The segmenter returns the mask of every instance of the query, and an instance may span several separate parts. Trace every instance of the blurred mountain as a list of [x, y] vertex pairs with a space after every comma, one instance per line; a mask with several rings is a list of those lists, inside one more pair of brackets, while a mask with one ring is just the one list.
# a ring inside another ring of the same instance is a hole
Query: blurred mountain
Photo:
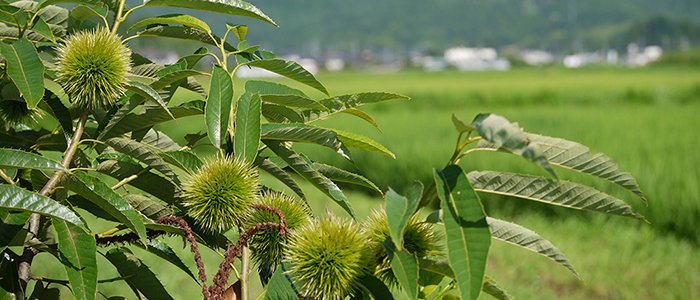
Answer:
[[[624, 50], [628, 43], [665, 45], [669, 49], [700, 45], [700, 0], [558, 0], [396, 0], [392, 1], [370, 0], [296, 0], [290, 1], [268, 0], [249, 1], [275, 20], [280, 28], [251, 19], [187, 11], [212, 23], [220, 23], [216, 30], [224, 31], [224, 21], [249, 25], [248, 39], [253, 44], [261, 44], [265, 48], [281, 53], [313, 54], [322, 51], [354, 52], [365, 48], [388, 49], [403, 51], [416, 50], [440, 53], [446, 48], [454, 46], [507, 47], [542, 49], [560, 53], [607, 48]], [[160, 9], [161, 14], [172, 13], [171, 9]]]

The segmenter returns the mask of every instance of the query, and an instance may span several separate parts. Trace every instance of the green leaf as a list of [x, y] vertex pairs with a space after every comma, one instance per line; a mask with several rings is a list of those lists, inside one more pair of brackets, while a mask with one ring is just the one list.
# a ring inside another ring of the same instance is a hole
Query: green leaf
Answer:
[[581, 280], [582, 279], [568, 260], [563, 253], [547, 240], [543, 238], [534, 232], [526, 228], [519, 225], [496, 219], [491, 218], [487, 218], [490, 230], [492, 234], [493, 238], [521, 247], [540, 254], [560, 264], [569, 270], [577, 277]]
[[578, 143], [562, 139], [526, 133], [527, 137], [533, 142], [539, 145], [542, 152], [547, 158], [550, 164], [598, 177], [619, 185], [632, 192], [640, 198], [646, 205], [647, 201], [634, 178], [628, 172], [620, 172], [618, 165], [609, 157], [601, 153], [591, 154], [589, 148]]
[[511, 300], [514, 298], [508, 294], [502, 287], [495, 282], [492, 278], [486, 277], [483, 283], [482, 289], [485, 293], [490, 295], [499, 300]]
[[237, 0], [144, 0], [144, 6], [162, 6], [186, 8], [198, 10], [252, 18], [260, 20], [271, 24], [277, 26], [274, 21], [256, 7], [246, 2]]
[[[417, 299], [419, 287], [418, 284], [419, 269], [417, 260], [415, 256], [410, 254], [405, 250], [397, 249], [395, 245], [389, 240], [388, 240], [381, 244], [385, 248], [392, 270], [395, 275], [398, 282], [409, 299]], [[390, 190], [388, 196], [392, 191]]]
[[65, 220], [79, 226], [84, 226], [79, 217], [70, 209], [58, 203], [54, 200], [45, 196], [40, 195], [12, 185], [0, 184], [0, 208], [19, 211], [36, 213]]
[[203, 163], [201, 159], [193, 152], [185, 150], [181, 151], [177, 151], [161, 152], [157, 153], [163, 158], [163, 160], [184, 170], [191, 174], [196, 173], [198, 169], [202, 167]]
[[280, 123], [303, 123], [302, 117], [293, 110], [284, 106], [262, 102], [262, 114], [268, 119], [274, 120], [271, 122]]
[[136, 28], [146, 26], [157, 24], [167, 24], [169, 23], [182, 25], [196, 28], [208, 33], [212, 33], [210, 27], [204, 22], [192, 16], [187, 15], [183, 14], [168, 14], [159, 16], [145, 19], [138, 22], [131, 26], [127, 31], [128, 32]]
[[56, 41], [55, 37], [49, 25], [43, 19], [43, 18], [37, 16], [35, 19], [31, 29], [32, 31], [41, 35], [45, 37], [55, 43]]
[[462, 169], [456, 165], [451, 165], [442, 170], [434, 169], [434, 177], [438, 196], [441, 200], [441, 204], [444, 214], [443, 218], [447, 241], [448, 259], [457, 279], [462, 299], [476, 300], [480, 294], [491, 241], [491, 236], [483, 207], [478, 196], [472, 187]]
[[235, 25], [228, 22], [226, 22], [226, 25], [227, 29], [235, 34], [239, 41], [239, 42], [243, 42], [247, 33], [248, 29], [248, 26], [242, 25]]
[[[49, 5], [60, 3], [74, 3], [92, 6], [98, 6], [101, 4], [107, 5], [111, 11], [117, 11], [119, 4], [119, 0], [41, 0], [37, 5], [36, 9], [38, 10], [43, 8]], [[124, 6], [125, 11], [130, 9], [128, 5]]]
[[163, 217], [173, 216], [173, 210], [162, 204], [158, 201], [139, 194], [128, 194], [123, 196], [124, 199], [127, 200], [132, 207], [150, 219], [155, 221]]
[[72, 118], [69, 111], [65, 106], [58, 96], [57, 96], [52, 92], [47, 89], [44, 94], [43, 101], [48, 105], [50, 109], [49, 113], [55, 117], [59, 122], [65, 133], [72, 135], [73, 133], [73, 125]]
[[17, 168], [39, 169], [43, 170], [68, 172], [68, 170], [59, 162], [36, 154], [14, 149], [0, 148], [0, 169]]
[[493, 114], [478, 114], [470, 126], [477, 129], [479, 133], [485, 140], [494, 144], [499, 150], [519, 155], [543, 168], [557, 179], [557, 175], [551, 167], [546, 158], [538, 146], [530, 141], [525, 134], [521, 131], [519, 127], [512, 124], [505, 118], [501, 116]]
[[236, 113], [234, 147], [234, 151], [236, 158], [247, 163], [252, 163], [257, 155], [258, 148], [261, 136], [261, 97], [257, 94], [253, 94], [245, 93], [239, 98]]
[[114, 161], [106, 161], [99, 164], [96, 171], [110, 176], [119, 180], [123, 180], [129, 177], [137, 175], [137, 178], [129, 181], [128, 185], [138, 188], [169, 204], [179, 204], [182, 191], [179, 186], [175, 185], [169, 180], [150, 172], [145, 172], [141, 166], [135, 165], [130, 163]]
[[[163, 37], [174, 38], [198, 42], [215, 46], [219, 43], [221, 43], [221, 39], [215, 35], [211, 34], [211, 35], [204, 31], [194, 28], [182, 26], [153, 26], [137, 33], [136, 36], [141, 37], [147, 36], [156, 37]], [[231, 52], [237, 51], [237, 49], [225, 41], [224, 46], [224, 50]]]
[[98, 178], [88, 175], [83, 172], [76, 172], [62, 176], [61, 183], [65, 188], [83, 197], [96, 205], [113, 217], [125, 225], [140, 237], [141, 241], [145, 244], [147, 240], [146, 230], [142, 221], [139, 215], [131, 206], [128, 202]]
[[330, 180], [318, 172], [308, 159], [284, 147], [282, 143], [270, 140], [263, 140], [263, 142], [293, 170], [327, 196], [331, 198], [350, 214], [355, 219], [356, 215], [351, 205], [341, 190]]
[[467, 132], [471, 132], [476, 130], [477, 129], [468, 125], [463, 121], [457, 118], [455, 114], [453, 112], [452, 117], [452, 121], [457, 131], [461, 133]]
[[70, 15], [74, 18], [75, 22], [78, 26], [87, 18], [93, 16], [106, 17], [109, 8], [102, 3], [100, 3], [93, 8], [88, 6], [82, 5], [77, 6], [71, 10]]
[[0, 210], [0, 252], [4, 251], [11, 243], [23, 229], [26, 223], [29, 219], [32, 214], [28, 212], [16, 213], [12, 213], [4, 210]]
[[256, 67], [261, 68], [286, 77], [311, 87], [321, 92], [326, 95], [330, 96], [325, 87], [309, 72], [296, 62], [279, 59], [263, 59], [261, 60], [256, 60], [240, 64], [239, 66], [246, 65], [252, 67]]
[[133, 92], [138, 95], [145, 98], [145, 99], [150, 100], [156, 104], [162, 109], [168, 113], [174, 121], [175, 118], [169, 110], [166, 104], [156, 90], [149, 86], [137, 81], [131, 81], [125, 85], [126, 89]]
[[162, 241], [157, 239], [149, 239], [148, 242], [148, 247], [144, 247], [143, 245], [137, 244], [137, 246], [151, 253], [172, 264], [180, 269], [190, 276], [195, 282], [199, 282], [195, 276], [191, 271], [189, 267], [183, 263], [179, 256], [174, 252], [172, 248]]
[[72, 292], [77, 299], [82, 299], [89, 300], [96, 299], [97, 293], [98, 274], [96, 252], [97, 254], [96, 241], [94, 236], [80, 227], [57, 218], [53, 218], [52, 223], [57, 236], [59, 256], [65, 268]]
[[126, 114], [118, 120], [113, 120], [117, 118], [116, 114], [115, 116], [107, 127], [99, 136], [97, 140], [104, 140], [126, 133], [146, 128], [149, 128], [157, 124], [172, 120], [171, 115], [177, 119], [184, 117], [203, 114], [201, 109], [190, 107], [170, 107], [170, 114], [158, 107], [150, 107], [146, 106], [141, 114]]
[[23, 38], [10, 45], [3, 42], [0, 43], [0, 53], [4, 56], [7, 61], [7, 72], [23, 95], [29, 109], [34, 109], [42, 99], [44, 94], [44, 83], [43, 79], [44, 70], [44, 66], [32, 42]]
[[301, 189], [296, 183], [292, 177], [276, 164], [269, 159], [258, 156], [254, 163], [258, 168], [266, 172], [271, 175], [291, 189], [295, 193], [300, 197], [306, 202], [305, 195]]
[[180, 184], [178, 177], [162, 158], [153, 150], [144, 144], [125, 138], [112, 138], [105, 141], [105, 144], [111, 147], [118, 152], [123, 153], [143, 163], [164, 175], [165, 176], [176, 184]]
[[454, 273], [447, 260], [440, 260], [436, 261], [434, 260], [418, 258], [419, 268], [423, 271], [439, 275], [443, 277], [455, 278]]
[[399, 250], [403, 250], [403, 231], [410, 217], [415, 213], [422, 194], [423, 187], [420, 182], [416, 182], [411, 186], [411, 190], [417, 190], [411, 193], [412, 197], [409, 199], [397, 193], [392, 189], [390, 187], [386, 197], [386, 206], [387, 220], [389, 228], [389, 232], [394, 245], [398, 245]]
[[374, 183], [363, 176], [346, 171], [333, 166], [328, 165], [320, 163], [313, 163], [314, 167], [323, 175], [334, 182], [341, 182], [353, 184], [363, 186], [371, 189], [378, 192], [383, 196], [382, 192]]
[[261, 97], [263, 101], [278, 104], [284, 106], [298, 107], [315, 109], [322, 110], [327, 110], [327, 108], [318, 102], [309, 98], [297, 95], [262, 95]]
[[349, 108], [342, 111], [342, 113], [344, 113], [356, 116], [366, 121], [372, 125], [380, 131], [380, 133], [383, 133], [381, 129], [373, 118], [368, 114], [358, 109], [353, 108]]
[[166, 134], [162, 132], [154, 130], [150, 128], [143, 137], [138, 138], [132, 135], [132, 138], [157, 150], [168, 151], [179, 151], [182, 147], [176, 143]]
[[380, 280], [374, 276], [366, 274], [360, 278], [359, 282], [360, 286], [370, 294], [374, 299], [389, 300], [395, 300], [391, 292], [387, 286]]
[[115, 266], [121, 277], [129, 277], [124, 280], [132, 289], [141, 293], [149, 300], [173, 300], [172, 296], [170, 296], [156, 276], [143, 262], [126, 248], [110, 249], [104, 256]]
[[256, 80], [248, 80], [245, 84], [245, 91], [252, 93], [258, 93], [261, 95], [294, 95], [306, 98], [309, 98], [305, 93], [300, 90], [296, 89], [280, 83], [266, 81]]
[[220, 149], [224, 146], [230, 117], [231, 107], [234, 93], [233, 89], [233, 85], [230, 74], [220, 66], [216, 65], [212, 71], [212, 76], [209, 95], [205, 109], [205, 121], [209, 138], [213, 145]]
[[286, 271], [289, 270], [289, 266], [287, 262], [283, 262], [275, 271], [270, 279], [270, 281], [268, 282], [265, 294], [265, 300], [295, 300], [299, 299], [297, 292], [292, 283], [289, 275], [285, 274]]
[[468, 177], [476, 191], [511, 196], [574, 209], [585, 210], [628, 217], [644, 220], [644, 217], [633, 212], [631, 207], [621, 200], [587, 186], [565, 181], [556, 181], [541, 177], [489, 171], [479, 172], [469, 172]]
[[353, 161], [349, 151], [340, 141], [335, 131], [304, 124], [284, 123], [285, 124], [268, 123], [262, 125], [262, 134], [261, 139], [266, 140], [272, 140], [289, 141], [311, 143], [327, 147], [332, 149], [345, 158], [352, 162]]
[[348, 132], [333, 129], [337, 135], [339, 140], [347, 147], [381, 154], [386, 155], [395, 159], [396, 157], [393, 153], [382, 145], [375, 141], [367, 137], [360, 135]]
[[[155, 82], [150, 85], [154, 90], [159, 91], [163, 89], [168, 86], [178, 82], [183, 80], [192, 76], [201, 75], [209, 75], [198, 70], [183, 69], [185, 70], [179, 70], [163, 75], [159, 80]], [[184, 62], [183, 60], [183, 64], [187, 64]]]
[[404, 95], [378, 92], [369, 92], [367, 93], [362, 93], [343, 95], [318, 101], [325, 106], [328, 110], [305, 109], [300, 111], [306, 123], [328, 118], [331, 115], [341, 112], [350, 108], [355, 108], [363, 105], [385, 101], [396, 99], [410, 99]]
[[5, 300], [20, 300], [25, 299], [24, 291], [20, 282], [18, 271], [19, 259], [15, 258], [18, 257], [11, 249], [7, 249], [0, 253], [0, 274], [4, 275], [0, 279], [0, 299]]

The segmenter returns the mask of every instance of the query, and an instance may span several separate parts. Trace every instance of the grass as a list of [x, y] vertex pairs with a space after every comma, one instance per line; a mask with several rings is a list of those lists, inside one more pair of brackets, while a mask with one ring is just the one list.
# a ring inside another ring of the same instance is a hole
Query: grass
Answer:
[[[413, 98], [409, 101], [395, 101], [362, 108], [376, 118], [384, 133], [352, 116], [339, 115], [317, 124], [368, 135], [396, 153], [396, 160], [378, 154], [353, 151], [358, 170], [330, 150], [299, 144], [294, 146], [315, 159], [361, 172], [385, 189], [389, 185], [400, 192], [415, 179], [430, 181], [431, 168], [442, 168], [452, 152], [457, 134], [449, 119], [452, 112], [468, 123], [478, 112], [493, 112], [518, 122], [526, 131], [570, 139], [589, 146], [592, 152], [604, 152], [635, 177], [650, 203], [648, 208], [630, 193], [601, 181], [558, 169], [562, 178], [595, 186], [627, 201], [651, 221], [651, 225], [625, 218], [609, 218], [599, 214], [563, 211], [512, 199], [483, 197], [489, 215], [527, 226], [548, 239], [567, 255], [586, 283], [581, 282], [564, 268], [542, 256], [505, 243], [493, 242], [487, 273], [519, 299], [692, 299], [700, 297], [700, 249], [697, 244], [700, 226], [700, 160], [697, 155], [700, 106], [700, 77], [697, 70], [681, 68], [645, 69], [525, 69], [508, 72], [361, 74], [323, 74], [318, 77], [333, 95], [363, 91], [383, 91], [405, 94]], [[201, 299], [200, 287], [177, 268], [135, 249], [176, 299]], [[547, 175], [522, 159], [499, 153], [476, 153], [465, 158], [461, 164], [464, 169], [494, 169]], [[362, 190], [348, 190], [347, 194], [361, 220], [384, 202], [381, 198]], [[205, 129], [201, 117], [191, 117], [157, 126], [159, 130], [174, 133], [178, 142], [183, 143], [183, 134]], [[307, 185], [302, 185], [316, 214], [321, 215], [328, 209], [339, 215], [345, 215], [341, 208]], [[38, 275], [65, 279], [64, 270], [44, 266], [57, 266], [51, 256], [38, 255], [33, 271]], [[169, 244], [194, 271], [193, 257], [178, 238], [166, 238]], [[206, 249], [203, 253], [210, 281], [222, 258]], [[124, 283], [101, 284], [101, 291], [108, 295], [130, 295]], [[105, 259], [100, 259], [101, 280], [118, 275]], [[194, 99], [193, 94], [181, 93], [177, 102]], [[301, 87], [311, 96], [318, 99], [324, 97], [320, 93]], [[202, 154], [210, 153], [211, 147], [205, 146], [195, 149]], [[265, 182], [274, 188], [282, 187], [267, 177]], [[254, 282], [254, 295], [261, 291], [260, 284]], [[242, 88], [242, 81], [237, 80], [238, 94]]]

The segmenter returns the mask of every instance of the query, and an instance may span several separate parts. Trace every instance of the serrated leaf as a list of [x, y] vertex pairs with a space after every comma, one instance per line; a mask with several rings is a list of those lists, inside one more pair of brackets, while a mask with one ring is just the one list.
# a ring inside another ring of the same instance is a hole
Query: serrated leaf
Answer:
[[263, 101], [273, 103], [284, 106], [307, 108], [322, 110], [327, 110], [327, 108], [318, 102], [309, 98], [297, 95], [262, 95], [261, 97]]
[[390, 188], [386, 196], [386, 208], [387, 220], [389, 228], [389, 232], [392, 240], [399, 250], [403, 250], [403, 231], [410, 217], [415, 213], [421, 198], [423, 187], [420, 182], [415, 182], [410, 189], [415, 191], [411, 192], [411, 199], [400, 195]]
[[[167, 151], [178, 151], [182, 148], [176, 143], [166, 134], [162, 132], [150, 128], [144, 136], [137, 140], [138, 141], [149, 146], [158, 150]], [[136, 138], [133, 135], [132, 138]]]
[[[418, 284], [419, 269], [417, 260], [415, 256], [410, 254], [405, 250], [398, 249], [391, 240], [387, 240], [381, 244], [386, 251], [393, 272], [402, 289], [409, 299], [417, 299], [419, 287]], [[389, 195], [392, 191], [390, 189]]]
[[378, 192], [383, 196], [385, 195], [382, 192], [373, 182], [366, 178], [360, 175], [356, 174], [328, 165], [320, 163], [314, 163], [314, 166], [318, 171], [329, 179], [335, 182], [341, 182], [353, 184], [363, 186], [371, 189]]
[[176, 119], [184, 117], [198, 115], [202, 114], [202, 110], [191, 107], [171, 107], [169, 108], [171, 115], [157, 107], [144, 107], [144, 112], [137, 114], [126, 114], [118, 120], [116, 115], [107, 127], [99, 136], [97, 140], [104, 140], [126, 133], [146, 128], [149, 128], [157, 124], [172, 120], [171, 116], [175, 117]]
[[97, 281], [98, 274], [96, 252], [97, 254], [96, 241], [94, 236], [80, 227], [57, 218], [53, 218], [52, 223], [57, 236], [59, 256], [65, 268], [72, 292], [77, 299], [93, 300], [97, 297]]
[[468, 174], [469, 180], [476, 191], [516, 197], [574, 209], [586, 210], [628, 217], [644, 220], [643, 216], [633, 212], [631, 207], [623, 201], [590, 187], [565, 181], [556, 181], [541, 177], [489, 171], [480, 172], [474, 171]]
[[196, 173], [198, 169], [202, 167], [203, 163], [201, 159], [193, 152], [182, 150], [184, 151], [179, 151], [161, 152], [157, 153], [163, 158], [163, 160], [184, 170], [191, 174]]
[[264, 59], [260, 60], [255, 60], [240, 64], [241, 65], [246, 65], [252, 67], [256, 67], [270, 71], [309, 86], [321, 92], [326, 95], [330, 96], [326, 89], [312, 74], [297, 63], [292, 61], [287, 61], [280, 59]]
[[525, 134], [521, 131], [519, 127], [515, 126], [505, 118], [501, 116], [493, 114], [478, 114], [470, 126], [477, 129], [478, 133], [487, 141], [493, 143], [499, 150], [519, 155], [528, 160], [536, 164], [547, 171], [556, 179], [557, 176], [544, 155], [538, 146], [530, 141]]
[[294, 287], [290, 277], [285, 272], [289, 270], [289, 265], [287, 262], [283, 262], [275, 271], [269, 281], [266, 288], [265, 296], [264, 300], [295, 300], [299, 299], [296, 289]]
[[72, 174], [63, 174], [61, 181], [61, 185], [67, 189], [83, 197], [96, 205], [130, 229], [140, 237], [141, 241], [145, 244], [147, 239], [146, 230], [142, 221], [139, 215], [131, 206], [128, 202], [98, 178], [93, 176], [88, 175], [83, 172], [76, 172]]
[[256, 7], [246, 2], [237, 0], [144, 0], [144, 6], [162, 6], [186, 8], [198, 10], [252, 18], [260, 20], [271, 24], [277, 26], [274, 21]]
[[258, 148], [261, 136], [261, 100], [260, 95], [245, 93], [239, 98], [236, 113], [235, 133], [234, 144], [234, 152], [236, 157], [239, 161], [243, 161], [247, 163], [252, 163], [257, 155]]
[[160, 240], [156, 239], [149, 239], [148, 242], [148, 247], [144, 247], [143, 245], [137, 244], [137, 246], [151, 253], [172, 264], [180, 269], [192, 278], [194, 281], [199, 283], [196, 277], [191, 271], [188, 266], [184, 264], [180, 258], [173, 250], [170, 246], [164, 242]]
[[547, 240], [543, 238], [534, 232], [522, 226], [504, 221], [487, 217], [487, 221], [493, 238], [521, 247], [540, 254], [560, 264], [569, 270], [577, 277], [582, 280], [579, 275], [563, 253]]
[[303, 123], [302, 117], [293, 110], [287, 107], [279, 105], [267, 103], [262, 103], [262, 115], [272, 122], [279, 123]]
[[442, 170], [434, 169], [434, 177], [437, 193], [441, 201], [441, 206], [444, 212], [443, 219], [445, 227], [448, 254], [448, 259], [457, 279], [461, 297], [465, 299], [476, 300], [480, 296], [491, 240], [491, 236], [483, 207], [478, 196], [472, 187], [462, 169], [456, 165], [451, 165]]
[[366, 121], [372, 125], [380, 131], [380, 133], [384, 133], [383, 132], [374, 119], [368, 114], [358, 109], [353, 108], [349, 108], [344, 110], [343, 109], [342, 113], [353, 115], [362, 119]]
[[245, 84], [245, 88], [246, 92], [254, 93], [258, 93], [261, 95], [293, 95], [300, 96], [305, 98], [309, 98], [306, 94], [299, 90], [280, 83], [258, 80], [248, 80]]
[[131, 26], [127, 31], [128, 32], [136, 28], [146, 26], [157, 24], [177, 24], [196, 28], [208, 33], [212, 33], [210, 27], [204, 22], [192, 16], [187, 15], [183, 14], [168, 14], [159, 16], [145, 19], [138, 22]]
[[258, 168], [266, 172], [271, 175], [291, 189], [295, 193], [300, 197], [306, 202], [305, 195], [301, 189], [296, 183], [292, 177], [276, 164], [272, 162], [269, 158], [265, 158], [258, 156], [254, 163]]
[[17, 168], [40, 169], [42, 170], [59, 171], [67, 172], [68, 170], [59, 162], [36, 154], [15, 149], [0, 148], [0, 169]]
[[123, 196], [124, 199], [128, 201], [131, 206], [136, 210], [140, 212], [147, 217], [152, 220], [157, 220], [163, 217], [173, 216], [173, 210], [164, 205], [158, 201], [139, 194], [128, 194]]
[[547, 158], [550, 164], [598, 177], [621, 186], [637, 195], [645, 204], [647, 201], [634, 178], [629, 173], [620, 171], [618, 165], [609, 157], [601, 153], [592, 154], [588, 147], [574, 142], [558, 138], [548, 137], [534, 134], [526, 133], [527, 137], [533, 142], [539, 145], [542, 152]]
[[511, 300], [514, 298], [506, 292], [502, 287], [495, 282], [492, 278], [486, 277], [483, 283], [482, 290], [486, 293], [499, 300]]
[[180, 184], [178, 177], [161, 157], [153, 150], [144, 144], [125, 138], [113, 138], [105, 141], [105, 144], [117, 151], [125, 154], [143, 163], [164, 175], [165, 176], [176, 184]]
[[148, 300], [172, 300], [173, 298], [168, 293], [152, 271], [137, 257], [126, 248], [120, 248], [116, 249], [112, 249], [105, 254], [105, 258], [109, 260], [111, 264], [115, 266], [121, 277], [127, 277], [124, 281], [134, 290], [136, 290], [145, 296]]
[[[192, 76], [201, 75], [209, 75], [200, 71], [187, 69], [182, 70], [177, 70], [161, 76], [159, 80], [155, 82], [150, 85], [154, 90], [159, 91], [163, 89], [168, 86], [183, 80]], [[186, 65], [186, 62], [183, 61], [183, 65]], [[162, 69], [162, 71], [166, 69]]]
[[325, 106], [328, 110], [305, 109], [300, 111], [300, 112], [304, 118], [305, 123], [313, 122], [319, 120], [325, 119], [331, 115], [338, 113], [350, 108], [355, 108], [363, 105], [385, 101], [396, 99], [410, 99], [404, 95], [378, 92], [370, 92], [368, 93], [364, 93], [350, 94], [338, 96], [321, 100], [319, 102]]
[[157, 74], [158, 71], [163, 69], [165, 65], [153, 63], [143, 63], [145, 64], [138, 65], [133, 67], [131, 72], [133, 76], [136, 76], [151, 79], [157, 80], [159, 77]]
[[40, 195], [12, 185], [0, 184], [0, 208], [19, 211], [36, 213], [65, 220], [79, 226], [84, 226], [79, 217], [70, 209], [58, 203], [54, 200], [45, 196]]
[[391, 292], [387, 286], [380, 280], [374, 276], [366, 274], [360, 278], [359, 283], [362, 288], [366, 291], [375, 299], [390, 300], [395, 300]]
[[284, 147], [282, 143], [270, 140], [263, 140], [264, 143], [293, 170], [318, 189], [327, 196], [331, 198], [350, 214], [355, 219], [356, 215], [351, 205], [341, 190], [330, 180], [318, 172], [306, 158]]
[[311, 143], [327, 147], [332, 149], [345, 158], [352, 162], [353, 161], [349, 151], [342, 142], [338, 139], [338, 135], [335, 131], [304, 124], [298, 124], [288, 123], [280, 124], [272, 123], [262, 124], [261, 130], [262, 132], [261, 140], [272, 140], [289, 141]]
[[339, 140], [347, 147], [381, 154], [386, 155], [395, 159], [396, 157], [393, 153], [382, 145], [375, 141], [367, 137], [360, 135], [348, 132], [333, 129], [337, 135]]
[[468, 125], [463, 121], [457, 118], [455, 114], [453, 112], [452, 117], [452, 121], [454, 125], [456, 130], [461, 133], [467, 132], [471, 132], [476, 130], [477, 129]]
[[229, 122], [234, 91], [233, 90], [233, 83], [230, 74], [220, 66], [216, 65], [212, 71], [212, 76], [209, 95], [205, 109], [205, 123], [207, 128], [208, 136], [213, 145], [220, 149], [224, 146]]
[[226, 25], [227, 29], [234, 33], [240, 42], [244, 41], [248, 30], [248, 26], [242, 25], [235, 25], [228, 22], [226, 22]]
[[110, 176], [116, 179], [121, 180], [138, 174], [138, 177], [130, 181], [128, 185], [138, 188], [169, 204], [175, 204], [179, 203], [182, 191], [179, 187], [175, 185], [169, 180], [150, 172], [145, 172], [141, 166], [135, 165], [129, 163], [113, 161], [105, 161], [97, 166], [96, 171]]
[[44, 70], [44, 66], [32, 42], [23, 38], [10, 45], [0, 41], [0, 52], [5, 58], [7, 62], [7, 73], [11, 78], [23, 95], [29, 109], [35, 109], [44, 94], [44, 83], [43, 78]]
[[[221, 39], [215, 35], [211, 35], [206, 32], [196, 28], [180, 26], [153, 26], [137, 33], [136, 36], [142, 37], [146, 36], [174, 38], [200, 42], [206, 44], [216, 46], [218, 42], [221, 43]], [[233, 52], [238, 50], [228, 43], [224, 41], [224, 48], [226, 51]]]
[[45, 37], [55, 43], [56, 41], [54, 34], [49, 25], [41, 17], [38, 16], [34, 19], [34, 23], [31, 28], [32, 31], [41, 35]]
[[137, 81], [132, 81], [125, 85], [126, 89], [133, 92], [138, 95], [145, 98], [145, 99], [150, 100], [156, 104], [162, 109], [168, 113], [173, 120], [176, 119], [169, 110], [166, 104], [156, 90], [149, 86]]
[[195, 78], [189, 77], [187, 79], [182, 81], [180, 85], [180, 87], [182, 87], [186, 89], [196, 93], [201, 96], [205, 99], [208, 98], [208, 94], [205, 89]]

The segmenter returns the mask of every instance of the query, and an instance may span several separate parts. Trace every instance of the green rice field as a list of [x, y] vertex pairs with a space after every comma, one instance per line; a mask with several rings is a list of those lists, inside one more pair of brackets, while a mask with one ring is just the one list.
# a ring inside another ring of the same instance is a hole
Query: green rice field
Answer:
[[[429, 184], [432, 168], [442, 168], [451, 156], [457, 136], [450, 118], [452, 114], [469, 123], [479, 112], [489, 112], [503, 115], [529, 132], [569, 139], [589, 146], [593, 153], [602, 152], [613, 158], [622, 170], [634, 176], [649, 202], [648, 207], [626, 190], [595, 179], [557, 168], [560, 178], [594, 186], [624, 200], [646, 217], [650, 224], [631, 219], [551, 208], [522, 200], [484, 196], [483, 201], [489, 215], [524, 225], [548, 239], [564, 252], [585, 281], [581, 281], [560, 265], [539, 255], [509, 244], [494, 242], [486, 273], [518, 299], [700, 299], [700, 131], [700, 69], [677, 68], [597, 68], [570, 70], [556, 68], [518, 69], [509, 72], [439, 73], [409, 72], [390, 74], [347, 73], [318, 75], [332, 95], [369, 91], [381, 91], [408, 95], [412, 100], [398, 100], [362, 107], [376, 120], [382, 131], [353, 116], [341, 114], [315, 124], [365, 135], [376, 140], [394, 152], [397, 159], [357, 150], [352, 152], [356, 167], [330, 150], [296, 143], [294, 147], [318, 161], [343, 167], [368, 177], [384, 190], [389, 186], [401, 193], [416, 179]], [[508, 154], [476, 152], [465, 157], [460, 164], [464, 170], [496, 170], [547, 175], [526, 161]], [[201, 287], [183, 272], [144, 253], [144, 262], [158, 275], [175, 299], [201, 299]], [[349, 188], [347, 195], [361, 219], [383, 204], [383, 199], [377, 194], [358, 188]], [[159, 125], [159, 129], [181, 138], [187, 133], [204, 129], [203, 117], [189, 117], [178, 122]], [[329, 210], [343, 215], [342, 209], [309, 186], [303, 185], [317, 215]], [[42, 268], [42, 260], [49, 262], [53, 257], [39, 255], [32, 271], [41, 276], [62, 278], [61, 269]], [[194, 270], [193, 257], [179, 238], [168, 238], [171, 245]], [[221, 259], [219, 255], [209, 250], [203, 252], [210, 280]], [[120, 293], [129, 288], [123, 283], [110, 283], [100, 289], [107, 295]], [[105, 279], [117, 275], [116, 271], [104, 259], [99, 263]], [[320, 99], [324, 96], [291, 81], [279, 80], [306, 91], [309, 96]], [[175, 101], [195, 100], [196, 95], [183, 91]], [[212, 147], [204, 146], [194, 149], [202, 154], [211, 153]], [[276, 188], [282, 186], [264, 176], [266, 184]], [[236, 79], [237, 92], [242, 91], [244, 81]], [[254, 294], [260, 293], [260, 284], [256, 282]]]

